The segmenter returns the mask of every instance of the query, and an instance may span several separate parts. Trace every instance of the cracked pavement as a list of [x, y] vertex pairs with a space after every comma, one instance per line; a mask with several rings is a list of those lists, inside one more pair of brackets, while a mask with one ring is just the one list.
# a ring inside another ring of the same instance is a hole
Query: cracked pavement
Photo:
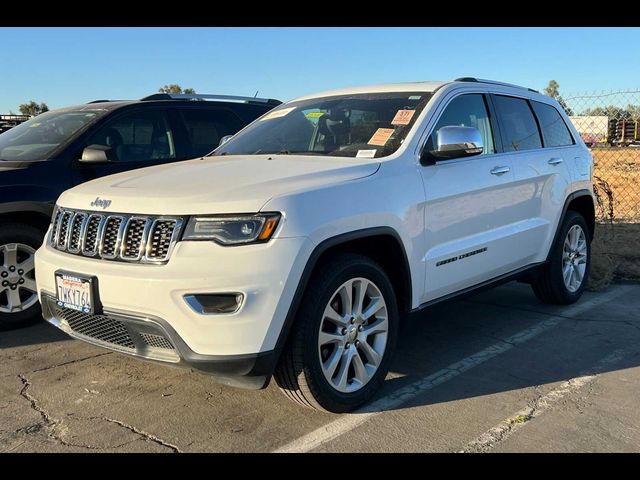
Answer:
[[[377, 399], [403, 399], [362, 422], [355, 422], [338, 436], [314, 447], [314, 451], [363, 452], [394, 451], [640, 451], [640, 411], [636, 408], [640, 392], [640, 285], [615, 285], [608, 290], [627, 289], [624, 293], [572, 316], [566, 308], [540, 305], [526, 285], [514, 283], [452, 303], [432, 308], [405, 325], [389, 377]], [[149, 363], [78, 342], [44, 322], [24, 329], [0, 333], [0, 452], [114, 452], [273, 451], [332, 423], [349, 422], [355, 415], [332, 415], [304, 409], [282, 397], [273, 381], [267, 390], [252, 392], [225, 387], [196, 372]], [[427, 380], [433, 385], [423, 390], [411, 388]], [[586, 293], [583, 301], [598, 298], [599, 293]]]

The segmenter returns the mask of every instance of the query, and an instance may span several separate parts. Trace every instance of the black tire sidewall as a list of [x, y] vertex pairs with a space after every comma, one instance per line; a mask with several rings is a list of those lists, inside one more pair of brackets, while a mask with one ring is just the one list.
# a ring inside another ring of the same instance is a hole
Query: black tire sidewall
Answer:
[[[550, 260], [551, 277], [556, 285], [556, 289], [566, 303], [572, 303], [581, 297], [587, 284], [591, 263], [591, 242], [590, 231], [584, 218], [578, 212], [569, 211], [567, 214]], [[587, 240], [587, 261], [584, 278], [579, 288], [574, 292], [569, 291], [564, 282], [563, 273], [563, 263], [562, 259], [564, 242], [569, 231], [574, 225], [578, 225], [582, 228]]]
[[[4, 245], [10, 243], [21, 243], [29, 246], [37, 250], [42, 245], [45, 233], [32, 225], [16, 223], [9, 223], [5, 224], [0, 224], [0, 245]], [[38, 301], [34, 305], [23, 311], [16, 313], [6, 313], [0, 312], [0, 331], [24, 327], [34, 323], [41, 319], [41, 309]]]
[[[391, 283], [380, 266], [363, 256], [360, 261], [355, 261], [341, 268], [334, 263], [334, 271], [332, 275], [323, 278], [324, 282], [320, 291], [308, 292], [314, 297], [312, 307], [306, 310], [303, 333], [303, 352], [305, 376], [315, 392], [316, 401], [328, 410], [336, 412], [350, 410], [367, 402], [380, 387], [386, 377], [396, 344], [399, 320], [396, 297]], [[326, 306], [335, 292], [344, 282], [356, 277], [362, 277], [371, 281], [380, 289], [387, 306], [389, 327], [386, 347], [383, 359], [377, 371], [365, 386], [356, 392], [350, 393], [343, 393], [335, 390], [324, 377], [318, 352], [318, 340], [320, 323]]]

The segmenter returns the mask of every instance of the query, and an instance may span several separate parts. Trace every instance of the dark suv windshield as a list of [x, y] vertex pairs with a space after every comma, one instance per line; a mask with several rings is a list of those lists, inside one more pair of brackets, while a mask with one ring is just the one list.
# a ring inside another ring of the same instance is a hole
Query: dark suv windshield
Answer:
[[84, 127], [96, 119], [103, 112], [95, 111], [54, 111], [44, 113], [17, 126], [0, 135], [0, 160], [29, 161], [43, 160], [60, 145], [68, 140]]
[[360, 94], [315, 98], [303, 101], [286, 103], [264, 115], [215, 151], [214, 155], [300, 154], [375, 158], [390, 155], [400, 147], [432, 94], [425, 92], [390, 92]]

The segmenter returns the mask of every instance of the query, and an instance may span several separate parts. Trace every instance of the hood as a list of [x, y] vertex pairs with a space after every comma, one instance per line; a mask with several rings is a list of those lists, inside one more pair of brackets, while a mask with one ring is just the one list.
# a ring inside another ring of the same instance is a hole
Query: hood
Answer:
[[293, 155], [275, 155], [243, 156], [232, 156], [210, 157], [145, 168], [101, 178], [82, 184], [64, 192], [57, 203], [64, 207], [108, 212], [176, 215], [223, 213], [247, 213], [259, 211], [264, 204], [274, 197], [365, 177], [374, 174], [380, 166], [379, 162], [371, 159]]

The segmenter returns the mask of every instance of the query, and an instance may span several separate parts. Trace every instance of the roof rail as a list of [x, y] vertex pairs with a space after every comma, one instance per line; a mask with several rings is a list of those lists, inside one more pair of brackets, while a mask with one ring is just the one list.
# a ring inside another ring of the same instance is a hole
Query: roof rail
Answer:
[[491, 84], [523, 89], [537, 93], [540, 93], [537, 90], [530, 88], [508, 83], [484, 79], [481, 79], [473, 77], [461, 77], [456, 79], [453, 81], [464, 82], [474, 82]]
[[99, 103], [110, 102], [113, 100], [105, 99], [99, 99], [97, 100], [87, 102], [87, 104]]
[[207, 94], [185, 94], [163, 93], [156, 93], [142, 98], [141, 101], [164, 100], [183, 100], [202, 101], [206, 100], [229, 101], [243, 103], [262, 103], [279, 105], [281, 102], [275, 99], [270, 99], [227, 95]]

